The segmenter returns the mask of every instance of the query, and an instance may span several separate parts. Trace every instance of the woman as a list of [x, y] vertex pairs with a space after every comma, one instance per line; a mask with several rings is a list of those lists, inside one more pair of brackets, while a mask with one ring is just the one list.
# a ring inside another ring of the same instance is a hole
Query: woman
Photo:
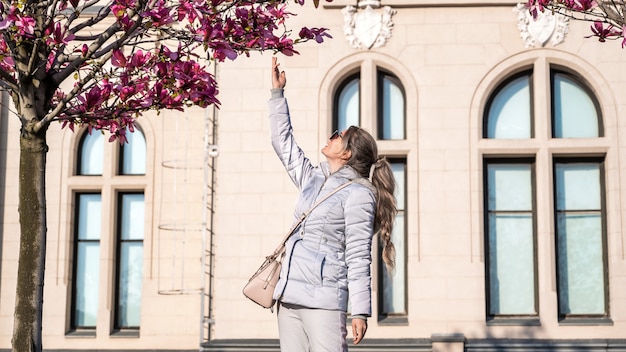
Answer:
[[293, 136], [287, 102], [283, 95], [286, 79], [285, 71], [280, 72], [275, 56], [272, 60], [272, 97], [268, 103], [269, 107], [272, 144], [292, 180], [300, 191], [295, 208], [296, 219], [310, 208], [316, 201], [346, 182], [355, 181], [336, 193], [315, 208], [287, 243], [287, 248], [279, 281], [274, 292], [274, 297], [278, 303], [278, 320], [281, 352], [347, 352], [346, 335], [346, 318], [349, 299], [352, 322], [353, 344], [361, 342], [367, 330], [367, 317], [371, 316], [371, 247], [373, 234], [378, 234], [383, 246], [383, 258], [389, 269], [393, 268], [395, 253], [390, 237], [396, 211], [394, 193], [395, 184], [389, 163], [384, 159], [378, 159], [376, 142], [367, 131], [353, 126], [342, 132], [335, 131], [321, 151], [327, 160], [314, 167], [296, 143]]

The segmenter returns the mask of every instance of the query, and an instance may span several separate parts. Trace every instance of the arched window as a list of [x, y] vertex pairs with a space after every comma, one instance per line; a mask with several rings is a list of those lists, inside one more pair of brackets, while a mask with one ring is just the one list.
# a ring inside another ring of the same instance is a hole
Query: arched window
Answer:
[[555, 138], [590, 138], [601, 137], [603, 133], [600, 115], [597, 102], [585, 86], [580, 83], [576, 78], [563, 72], [552, 70], [552, 97], [553, 131], [552, 136]]
[[98, 131], [94, 131], [91, 133], [85, 131], [79, 143], [78, 152], [78, 162], [77, 169], [79, 175], [102, 175], [103, 169], [103, 157], [104, 139], [102, 133]]
[[119, 160], [120, 164], [119, 166], [120, 174], [125, 175], [141, 175], [145, 174], [146, 166], [146, 143], [145, 138], [142, 132], [139, 128], [135, 128], [134, 132], [127, 131], [126, 133], [127, 143], [121, 146]]
[[[147, 148], [145, 134], [137, 127], [133, 133], [126, 131], [127, 143], [120, 146], [118, 142], [106, 142], [102, 131], [84, 132], [76, 146], [77, 175], [68, 181], [74, 195], [73, 212], [73, 251], [71, 289], [72, 294], [69, 321], [69, 334], [95, 335], [99, 322], [103, 319], [97, 315], [102, 299], [114, 299], [109, 325], [112, 335], [122, 331], [129, 336], [138, 336], [141, 320], [143, 257], [143, 244], [145, 232], [146, 207], [145, 190], [147, 186], [146, 172], [147, 166]], [[113, 280], [104, 287], [98, 278], [105, 263], [114, 262]], [[102, 256], [103, 248], [113, 248], [113, 255]], [[130, 178], [124, 175], [137, 175]], [[101, 176], [94, 179], [91, 175]], [[104, 247], [100, 243], [108, 243]], [[107, 226], [113, 226], [113, 231]]]
[[333, 122], [333, 130], [337, 130], [342, 131], [353, 125], [358, 127], [360, 124], [360, 96], [359, 91], [360, 79], [359, 74], [355, 74], [348, 77], [339, 87], [335, 96], [334, 112], [335, 118]]
[[391, 165], [396, 184], [397, 213], [392, 234], [392, 240], [396, 249], [396, 263], [394, 272], [387, 272], [380, 252], [373, 259], [377, 272], [375, 284], [378, 304], [377, 317], [380, 324], [399, 325], [408, 324], [407, 270], [408, 232], [408, 222], [409, 214], [407, 197], [409, 180], [408, 171], [408, 160], [405, 153], [397, 152], [406, 148], [407, 123], [406, 118], [407, 105], [405, 89], [400, 79], [391, 70], [378, 66], [374, 61], [363, 61], [359, 66], [340, 78], [333, 93], [332, 102], [332, 129], [341, 131], [353, 125], [370, 132], [377, 141], [386, 141], [379, 144], [378, 156], [385, 156]]
[[485, 126], [483, 134], [484, 138], [507, 139], [524, 139], [533, 137], [532, 126], [531, 99], [531, 74], [527, 72], [511, 79], [498, 87], [489, 101], [486, 111]]
[[[483, 138], [502, 140], [484, 142], [483, 157], [485, 244], [488, 319], [492, 324], [507, 323], [512, 317], [527, 324], [537, 324], [539, 320], [540, 295], [536, 275], [541, 269], [555, 265], [559, 320], [575, 322], [579, 319], [595, 319], [602, 321], [608, 317], [607, 269], [605, 183], [605, 159], [594, 148], [602, 144], [603, 128], [599, 105], [591, 89], [575, 74], [565, 69], [538, 65], [533, 67], [534, 75], [529, 70], [512, 76], [501, 83], [486, 102], [483, 124]], [[554, 227], [555, 245], [553, 254], [554, 263], [544, 263], [538, 255], [538, 216], [552, 215]], [[573, 149], [563, 145], [561, 138], [582, 138]], [[541, 194], [554, 195], [554, 204], [537, 201]], [[537, 181], [538, 176], [552, 173], [551, 183]], [[538, 155], [550, 155], [552, 160], [548, 161]], [[584, 154], [585, 147], [590, 149], [588, 156]], [[545, 87], [542, 92], [532, 87]], [[510, 144], [506, 139], [518, 139]]]
[[405, 139], [405, 97], [404, 90], [399, 79], [392, 75], [383, 71], [378, 71], [378, 106], [379, 110], [378, 119], [378, 138], [385, 140], [398, 140]]
[[[377, 114], [376, 121], [377, 138], [381, 140], [401, 140], [406, 138], [405, 98], [404, 89], [399, 79], [395, 76], [383, 70], [377, 70], [376, 110]], [[350, 125], [365, 127], [361, 125], [360, 106], [361, 102], [360, 89], [361, 78], [359, 73], [349, 76], [340, 84], [335, 95], [333, 126], [333, 130], [346, 130]]]

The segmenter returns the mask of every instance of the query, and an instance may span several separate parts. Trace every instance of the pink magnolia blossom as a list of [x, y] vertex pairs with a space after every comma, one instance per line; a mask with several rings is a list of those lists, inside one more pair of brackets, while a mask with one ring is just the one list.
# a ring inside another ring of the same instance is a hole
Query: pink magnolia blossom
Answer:
[[586, 11], [596, 6], [597, 6], [597, 4], [595, 0], [565, 0], [564, 3], [567, 7], [577, 11]]
[[68, 44], [75, 39], [75, 35], [67, 30], [61, 23], [57, 22], [55, 23], [51, 23], [51, 26], [46, 29], [45, 34], [49, 36], [46, 40], [47, 45], [62, 44]]
[[126, 6], [125, 6], [121, 4], [115, 4], [111, 6], [111, 11], [115, 17], [119, 18], [117, 19], [121, 18], [126, 15]]
[[[298, 54], [294, 45], [310, 40], [320, 43], [331, 36], [326, 28], [306, 27], [294, 32], [286, 26], [287, 19], [295, 15], [287, 10], [286, 0], [191, 0], [140, 2], [136, 0], [113, 0], [101, 11], [94, 11], [97, 2], [81, 0], [59, 0], [40, 18], [36, 2], [27, 2], [19, 8], [15, 3], [0, 2], [0, 27], [4, 35], [0, 37], [0, 70], [4, 71], [3, 79], [8, 77], [19, 83], [24, 73], [15, 71], [16, 57], [12, 51], [18, 43], [32, 45], [39, 40], [45, 44], [33, 67], [44, 67], [50, 82], [58, 82], [51, 77], [65, 77], [66, 82], [73, 80], [76, 93], [63, 90], [59, 84], [47, 88], [46, 114], [56, 113], [47, 117], [61, 122], [61, 126], [73, 129], [84, 124], [90, 131], [109, 131], [111, 140], [126, 141], [125, 132], [134, 130], [134, 121], [147, 111], [165, 109], [182, 110], [193, 105], [203, 107], [220, 104], [218, 97], [219, 91], [211, 66], [217, 62], [232, 60], [256, 50], [280, 52], [288, 56]], [[109, 13], [110, 17], [74, 16], [94, 5], [93, 13]], [[106, 35], [115, 39], [98, 43], [99, 28], [109, 28], [115, 32]], [[118, 25], [110, 27], [110, 21], [116, 21]], [[293, 0], [302, 5], [305, 0]]]
[[590, 28], [592, 34], [585, 38], [597, 37], [600, 42], [606, 42], [607, 39], [615, 39], [622, 38], [622, 48], [626, 48], [626, 9], [623, 1], [615, 2], [602, 2], [602, 7], [597, 0], [528, 0], [526, 5], [533, 17], [536, 18], [539, 12], [548, 11], [559, 13], [574, 19], [588, 21], [594, 21]]
[[123, 52], [119, 49], [114, 49], [112, 53], [111, 64], [116, 67], [122, 67], [120, 68], [126, 67], [127, 63], [126, 57], [124, 56]]
[[609, 25], [605, 28], [605, 23], [597, 21], [591, 26], [591, 30], [594, 34], [586, 37], [597, 36], [600, 42], [605, 42], [607, 38], [619, 36], [623, 33], [615, 29], [613, 25]]
[[175, 21], [174, 17], [174, 13], [170, 9], [165, 6], [165, 2], [162, 0], [156, 2], [154, 7], [149, 9], [142, 14], [145, 17], [150, 18], [151, 24], [152, 26], [157, 27], [165, 26], [169, 25]]
[[303, 28], [302, 28], [299, 34], [300, 38], [307, 39], [314, 39], [318, 43], [322, 43], [324, 39], [322, 38], [325, 37], [332, 38], [332, 36], [331, 35], [327, 33], [327, 29], [325, 28], [312, 28], [310, 29], [305, 27]]
[[31, 37], [34, 33], [35, 20], [31, 17], [23, 16], [13, 13], [15, 14], [9, 14], [6, 18], [7, 21], [12, 24], [16, 28], [19, 35], [25, 37]]
[[202, 16], [201, 12], [198, 10], [199, 6], [196, 6], [203, 1], [198, 1], [180, 0], [177, 12], [177, 21], [181, 21], [181, 20], [186, 18], [188, 21], [193, 22], [198, 18]]

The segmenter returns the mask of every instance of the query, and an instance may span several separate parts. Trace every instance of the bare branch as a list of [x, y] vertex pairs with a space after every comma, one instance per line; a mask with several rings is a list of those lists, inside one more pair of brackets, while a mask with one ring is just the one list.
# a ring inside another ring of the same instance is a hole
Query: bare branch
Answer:
[[[67, 103], [83, 91], [84, 87], [89, 83], [95, 78], [96, 74], [99, 70], [94, 69], [90, 72], [89, 72], [85, 78], [80, 80], [73, 88], [57, 105], [53, 110], [49, 112], [37, 123], [36, 130], [39, 130], [48, 126], [54, 119], [60, 113], [66, 108]], [[101, 62], [100, 67], [105, 62], [112, 56], [112, 52], [109, 52], [107, 58]]]
[[[100, 35], [86, 36], [78, 36], [75, 34], [83, 29], [94, 26], [107, 18], [110, 13], [110, 7], [101, 7], [98, 11], [96, 16], [79, 23], [72, 27], [72, 25], [77, 18], [86, 10], [93, 6], [98, 4], [100, 0], [91, 0], [83, 5], [81, 9], [72, 12], [64, 21], [64, 30], [75, 35], [74, 40], [77, 41], [91, 42], [97, 40]], [[79, 59], [83, 56], [81, 55], [64, 54], [66, 45], [62, 45], [57, 52], [57, 55], [55, 59], [56, 64], [60, 66], [64, 63]]]
[[40, 6], [46, 8], [50, 6], [50, 0], [40, 1], [34, 0], [33, 0], [26, 1], [25, 6], [26, 7], [31, 5], [35, 5]]
[[[105, 50], [99, 50], [102, 46], [118, 32], [123, 31], [119, 23], [115, 22], [99, 35], [97, 39], [89, 46], [87, 54], [74, 60], [65, 68], [53, 76], [53, 81], [59, 84], [63, 81], [79, 68], [89, 59], [96, 58], [106, 55], [110, 58], [111, 55], [107, 55], [113, 50], [122, 47], [127, 39], [136, 31], [139, 26], [143, 25], [142, 21], [143, 17], [137, 15], [138, 18], [132, 27], [125, 31], [123, 35], [105, 48]], [[131, 17], [135, 15], [131, 13]]]
[[121, 29], [120, 25], [116, 22], [106, 29], [106, 31], [102, 32], [100, 36], [90, 45], [86, 54], [80, 56], [74, 60], [66, 67], [57, 73], [53, 75], [53, 81], [58, 84], [62, 82], [80, 68], [87, 60], [91, 59], [94, 53], [107, 41], [117, 32]]
[[34, 42], [34, 46], [32, 49], [27, 68], [27, 73], [29, 74], [33, 73], [33, 66], [37, 63], [39, 63], [39, 59], [38, 61], [37, 59], [39, 52], [38, 52], [40, 44], [40, 41], [36, 41]]
[[50, 17], [54, 17], [55, 12], [58, 7], [60, 0], [53, 0], [52, 4], [48, 8], [48, 16]]
[[[82, 30], [86, 28], [91, 27], [99, 23], [106, 18], [107, 18], [110, 13], [110, 7], [103, 7], [97, 12], [96, 16], [92, 17], [89, 19], [79, 23], [68, 30], [72, 33], [75, 34]], [[74, 12], [68, 19], [69, 23], [72, 23], [80, 14], [80, 12]], [[93, 0], [87, 5], [86, 3], [85, 8], [91, 7], [99, 1]]]

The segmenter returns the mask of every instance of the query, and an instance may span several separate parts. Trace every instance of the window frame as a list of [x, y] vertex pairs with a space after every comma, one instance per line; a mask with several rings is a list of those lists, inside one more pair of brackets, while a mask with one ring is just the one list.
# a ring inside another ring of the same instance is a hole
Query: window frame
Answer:
[[530, 114], [529, 119], [530, 117], [530, 137], [525, 139], [535, 139], [536, 137], [534, 91], [534, 71], [532, 67], [527, 67], [511, 73], [503, 80], [498, 83], [489, 93], [482, 116], [482, 138], [489, 140], [521, 140], [519, 139], [515, 139], [493, 138], [488, 136], [490, 119], [490, 113], [491, 107], [497, 95], [512, 82], [527, 75], [529, 84], [529, 95], [530, 99], [529, 104]]
[[[376, 78], [376, 97], [377, 101], [376, 130], [376, 139], [383, 141], [403, 141], [407, 139], [407, 105], [406, 92], [404, 86], [399, 78], [394, 74], [380, 67], [377, 67]], [[399, 139], [392, 138], [388, 139], [384, 138], [384, 111], [383, 107], [384, 95], [383, 91], [384, 87], [383, 83], [384, 79], [388, 79], [396, 85], [400, 89], [404, 103], [402, 121], [403, 138], [397, 138]]]
[[[411, 169], [410, 164], [416, 161], [414, 151], [415, 145], [408, 143], [411, 132], [415, 132], [415, 119], [408, 120], [409, 111], [416, 111], [412, 101], [407, 100], [407, 89], [411, 89], [411, 85], [405, 86], [404, 79], [410, 81], [406, 72], [404, 76], [398, 75], [393, 67], [384, 64], [384, 60], [373, 60], [365, 59], [352, 61], [350, 65], [336, 70], [335, 74], [331, 74], [323, 96], [328, 98], [323, 102], [327, 107], [327, 118], [320, 120], [320, 130], [326, 130], [325, 136], [335, 130], [344, 129], [343, 125], [339, 126], [339, 98], [346, 87], [358, 78], [359, 99], [358, 103], [359, 115], [359, 122], [357, 126], [370, 132], [378, 144], [378, 152], [380, 156], [385, 155], [389, 158], [397, 158], [406, 162], [405, 180], [405, 198], [410, 194], [410, 188], [415, 186], [409, 174]], [[404, 101], [403, 116], [404, 139], [398, 139], [382, 140], [378, 138], [378, 124], [380, 107], [378, 103], [380, 95], [379, 90], [379, 75], [381, 71], [396, 78], [402, 91]], [[372, 256], [372, 286], [376, 296], [371, 298], [373, 302], [379, 302], [383, 293], [379, 288], [380, 274], [381, 274], [379, 248], [377, 241], [372, 244], [373, 251]], [[406, 259], [404, 278], [405, 311], [408, 310], [409, 302], [407, 294], [409, 287], [407, 280], [409, 267], [408, 262], [409, 241], [408, 236], [416, 220], [407, 213], [404, 218], [405, 252]], [[408, 314], [400, 317], [391, 316], [379, 317], [379, 307], [373, 307], [372, 319], [376, 319], [379, 326], [388, 325], [408, 325]], [[324, 136], [320, 137], [320, 143], [325, 143]], [[405, 199], [406, 203], [411, 203]]]
[[[384, 307], [384, 295], [383, 291], [384, 285], [384, 271], [385, 264], [382, 258], [382, 251], [383, 247], [379, 245], [377, 252], [377, 267], [378, 273], [376, 283], [377, 287], [378, 317], [377, 316], [379, 325], [404, 325], [408, 324], [408, 317], [409, 313], [408, 308], [408, 256], [408, 225], [408, 210], [407, 197], [408, 171], [407, 158], [403, 156], [390, 156], [386, 159], [391, 163], [403, 164], [404, 168], [404, 207], [402, 210], [404, 226], [404, 248], [403, 252], [405, 260], [403, 264], [404, 266], [404, 275], [403, 279], [404, 283], [404, 313], [387, 313], [383, 311]], [[398, 209], [398, 214], [401, 212]]]
[[[615, 134], [605, 128], [618, 125], [615, 110], [610, 109], [612, 98], [605, 81], [593, 74], [595, 68], [587, 63], [572, 55], [559, 52], [554, 52], [547, 56], [538, 52], [532, 55], [516, 55], [497, 65], [485, 75], [471, 103], [477, 112], [473, 116], [470, 145], [476, 156], [471, 158], [470, 165], [479, 172], [471, 173], [474, 184], [471, 199], [478, 204], [482, 203], [484, 179], [480, 172], [482, 165], [485, 156], [505, 157], [531, 156], [536, 158], [537, 210], [539, 216], [546, 219], [537, 221], [539, 244], [550, 243], [549, 247], [541, 250], [538, 264], [540, 276], [538, 282], [548, 284], [552, 289], [539, 291], [539, 304], [543, 311], [539, 312], [541, 320], [557, 321], [559, 307], [555, 305], [557, 292], [555, 260], [556, 254], [555, 233], [554, 204], [553, 157], [606, 156], [605, 185], [610, 190], [610, 186], [619, 174], [614, 167], [615, 157], [609, 157], [619, 145]], [[512, 76], [524, 70], [531, 70], [533, 74], [531, 89], [534, 139], [516, 140], [496, 140], [487, 138], [488, 108], [495, 87], [499, 87]], [[554, 69], [577, 77], [594, 101], [600, 120], [598, 137], [582, 138], [576, 141], [560, 138], [552, 138], [553, 124], [552, 79], [551, 74]], [[559, 321], [559, 325], [583, 326], [588, 325], [611, 325], [610, 319], [568, 319]], [[474, 225], [475, 231], [480, 232], [479, 240], [473, 243], [481, 249], [480, 258], [483, 263], [486, 257], [484, 238], [485, 224], [483, 220]], [[608, 251], [603, 254], [603, 260], [611, 263], [612, 253]], [[608, 227], [613, 228], [610, 224], [617, 221], [608, 216], [604, 219]], [[609, 297], [605, 300], [609, 305], [612, 303], [611, 290], [606, 290]], [[610, 245], [613, 234], [609, 232], [606, 236]], [[611, 195], [605, 190], [602, 195], [610, 199]], [[599, 311], [596, 306], [588, 310]], [[550, 311], [545, 311], [546, 304]]]
[[[88, 335], [95, 335], [96, 326], [81, 326], [76, 323], [77, 318], [76, 314], [77, 294], [77, 272], [78, 267], [77, 263], [78, 259], [78, 250], [80, 242], [97, 242], [101, 248], [102, 244], [102, 232], [98, 240], [90, 239], [80, 240], [78, 232], [80, 216], [77, 210], [75, 210], [73, 214], [74, 219], [73, 224], [72, 247], [72, 262], [74, 263], [71, 268], [72, 276], [70, 291], [71, 290], [69, 306], [69, 333], [77, 333], [82, 332]], [[80, 197], [83, 195], [100, 195], [102, 205], [102, 192], [99, 190], [91, 190], [87, 191], [76, 191], [73, 195], [75, 207], [73, 209], [80, 209]], [[99, 271], [103, 270], [99, 264]], [[99, 296], [98, 301], [101, 300]]]
[[[65, 335], [73, 337], [96, 337], [96, 330], [108, 331], [108, 336], [138, 338], [141, 325], [134, 329], [116, 329], [117, 319], [115, 311], [116, 298], [118, 294], [117, 273], [118, 247], [117, 243], [118, 233], [117, 221], [120, 213], [117, 193], [140, 193], [144, 195], [144, 204], [147, 208], [152, 201], [151, 190], [153, 186], [148, 176], [152, 171], [153, 166], [150, 158], [153, 151], [150, 147], [152, 140], [151, 135], [138, 123], [135, 128], [142, 133], [146, 152], [145, 174], [120, 174], [120, 166], [123, 150], [118, 143], [108, 143], [103, 139], [102, 160], [102, 173], [95, 178], [80, 174], [79, 164], [83, 154], [84, 138], [89, 135], [88, 128], [77, 131], [69, 141], [67, 146], [71, 152], [69, 174], [64, 183], [67, 188], [69, 203], [67, 212], [68, 216], [68, 255], [72, 258], [68, 264], [68, 282], [66, 286]], [[102, 228], [100, 235], [99, 283], [98, 309], [95, 327], [75, 327], [76, 317], [75, 311], [77, 272], [79, 268], [76, 261], [77, 251], [75, 241], [78, 218], [78, 194], [100, 194], [102, 205], [102, 212], [101, 216]], [[144, 221], [149, 224], [152, 219], [152, 214], [146, 211]], [[147, 229], [144, 229], [143, 242], [148, 240]], [[142, 283], [145, 281], [142, 274]], [[110, 278], [104, 281], [104, 277]]]
[[[606, 163], [605, 156], [590, 156], [592, 155], [581, 156], [562, 154], [560, 155], [554, 155], [552, 160], [553, 192], [553, 204], [554, 232], [554, 253], [555, 265], [557, 309], [557, 317], [560, 325], [596, 324], [600, 325], [605, 324], [612, 324], [610, 312], [610, 292], [608, 250], [606, 194]], [[561, 311], [561, 303], [562, 297], [560, 283], [559, 259], [562, 254], [559, 251], [558, 239], [559, 233], [558, 223], [556, 219], [558, 218], [556, 176], [556, 164], [575, 164], [577, 163], [597, 163], [599, 167], [600, 179], [601, 215], [601, 237], [604, 290], [604, 314], [563, 314]]]
[[[94, 131], [90, 132], [86, 127], [81, 134], [78, 141], [77, 148], [77, 152], [75, 153], [76, 157], [76, 161], [74, 164], [75, 169], [73, 173], [75, 176], [88, 177], [101, 177], [105, 171], [103, 166], [103, 171], [99, 174], [81, 174], [82, 165], [83, 167], [82, 162], [84, 150], [84, 146], [85, 140], [93, 135], [93, 133], [101, 133], [98, 131]], [[104, 152], [105, 154], [104, 147], [102, 149], [103, 154], [102, 157], [104, 163]]]
[[361, 90], [361, 75], [360, 71], [352, 71], [340, 79], [340, 83], [337, 87], [333, 94], [332, 111], [332, 119], [331, 130], [328, 134], [333, 133], [331, 132], [339, 129], [339, 103], [340, 97], [344, 90], [356, 79], [359, 88], [358, 101], [359, 112], [358, 116], [359, 120], [359, 127], [362, 123], [361, 114], [362, 88]]
[[[484, 155], [482, 172], [483, 174], [483, 215], [484, 231], [483, 236], [485, 272], [485, 313], [487, 325], [503, 325], [536, 326], [540, 325], [539, 278], [538, 245], [537, 201], [536, 168], [536, 156], [518, 155], [508, 157]], [[494, 164], [523, 165], [529, 165], [531, 174], [532, 210], [530, 213], [532, 218], [533, 263], [534, 289], [534, 306], [535, 314], [491, 314], [491, 282], [490, 278], [491, 262], [489, 247], [489, 216], [493, 213], [489, 210], [488, 197], [489, 188], [488, 171], [489, 166]]]
[[136, 333], [140, 330], [141, 326], [122, 326], [118, 324], [120, 316], [119, 305], [120, 307], [120, 283], [121, 255], [122, 243], [127, 242], [141, 242], [143, 247], [145, 239], [145, 232], [141, 240], [135, 239], [122, 240], [122, 225], [123, 211], [122, 207], [124, 195], [144, 195], [144, 208], [145, 206], [145, 190], [129, 190], [125, 189], [116, 191], [115, 216], [115, 247], [114, 270], [115, 279], [114, 290], [114, 299], [112, 313], [112, 325], [114, 334], [125, 332], [131, 334]]
[[589, 85], [580, 75], [565, 67], [552, 64], [549, 69], [550, 73], [549, 79], [550, 91], [550, 97], [549, 101], [550, 107], [550, 137], [553, 139], [575, 139], [572, 137], [556, 137], [555, 134], [555, 105], [555, 97], [554, 93], [555, 89], [555, 77], [558, 73], [564, 75], [578, 85], [588, 96], [592, 102], [596, 111], [598, 128], [598, 136], [593, 138], [602, 138], [605, 136], [604, 129], [605, 131], [602, 112], [596, 93], [591, 90]]
[[143, 147], [145, 152], [146, 158], [144, 161], [144, 173], [124, 173], [124, 163], [125, 161], [124, 156], [126, 148], [130, 148], [129, 143], [126, 143], [122, 145], [119, 145], [117, 152], [117, 165], [116, 176], [129, 176], [134, 177], [141, 176], [145, 176], [147, 171], [147, 157], [148, 153], [145, 133], [143, 131], [139, 126], [135, 126], [135, 131], [133, 132], [127, 131], [126, 134], [130, 133], [134, 134], [138, 132], [142, 135], [144, 143]]

